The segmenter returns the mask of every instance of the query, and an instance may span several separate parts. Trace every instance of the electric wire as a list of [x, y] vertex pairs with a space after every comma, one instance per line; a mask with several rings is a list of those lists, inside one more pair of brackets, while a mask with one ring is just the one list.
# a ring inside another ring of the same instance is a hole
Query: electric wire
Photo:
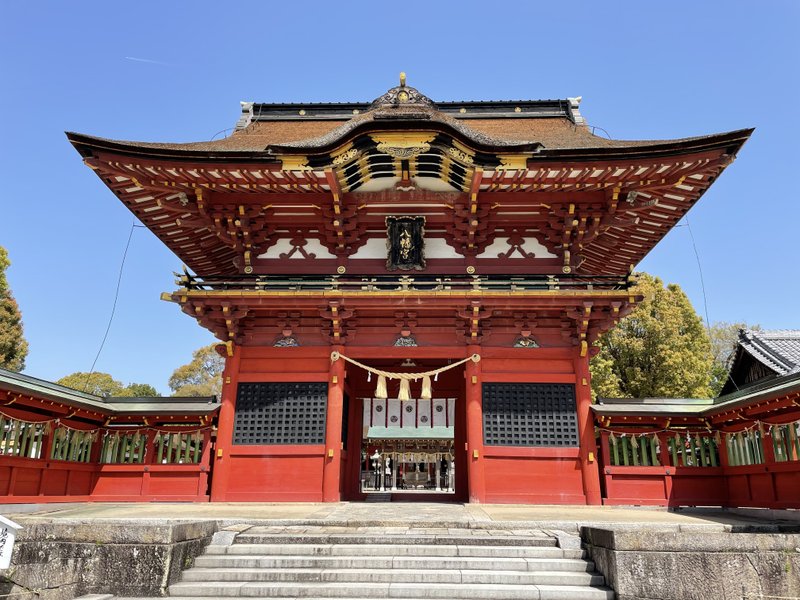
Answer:
[[[705, 320], [707, 332], [709, 338], [709, 342], [711, 343], [712, 337], [710, 321], [709, 317], [707, 297], [702, 267], [694, 235], [687, 215], [684, 216], [685, 225], [689, 234], [696, 259], [700, 280], [703, 299]], [[727, 378], [733, 385], [738, 392], [739, 388], [738, 386], [731, 376], [730, 370], [727, 373]], [[713, 359], [713, 349], [713, 347], [711, 350]]]
[[90, 370], [86, 378], [82, 391], [86, 392], [98, 360], [107, 340], [115, 314], [118, 301], [119, 293], [126, 259], [134, 231], [138, 227], [145, 227], [143, 226], [137, 226], [135, 220], [132, 223], [123, 254], [119, 270], [111, 312], [106, 329], [99, 348], [93, 362]]

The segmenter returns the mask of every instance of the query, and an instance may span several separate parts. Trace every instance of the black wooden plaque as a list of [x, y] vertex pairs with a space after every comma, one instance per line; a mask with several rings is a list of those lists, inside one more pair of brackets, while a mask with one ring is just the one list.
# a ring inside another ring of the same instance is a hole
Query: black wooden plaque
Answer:
[[426, 265], [424, 254], [424, 234], [425, 216], [391, 216], [386, 218], [387, 234], [387, 257], [386, 268], [391, 271], [398, 270], [423, 270]]

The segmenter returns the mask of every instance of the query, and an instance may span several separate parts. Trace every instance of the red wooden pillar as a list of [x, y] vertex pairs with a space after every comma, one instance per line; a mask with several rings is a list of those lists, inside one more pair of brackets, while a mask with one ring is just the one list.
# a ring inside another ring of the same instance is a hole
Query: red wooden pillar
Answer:
[[200, 472], [198, 478], [197, 496], [199, 500], [207, 500], [209, 470], [211, 458], [211, 429], [206, 429], [202, 431], [202, 451], [199, 463]]
[[775, 473], [770, 467], [776, 464], [775, 450], [771, 427], [768, 425], [762, 425], [762, 441], [765, 469], [769, 473], [771, 497], [763, 500], [761, 506], [771, 507], [776, 503], [778, 496]]
[[[482, 406], [482, 376], [481, 364], [471, 360], [466, 363], [465, 374], [465, 387], [467, 447], [468, 483], [469, 502], [476, 503], [485, 503], [484, 450], [483, 441]], [[470, 355], [476, 354], [480, 355], [481, 347], [476, 345], [472, 345], [467, 347]]]
[[591, 411], [591, 394], [588, 356], [577, 356], [574, 362], [576, 377], [576, 399], [580, 449], [579, 458], [581, 465], [582, 480], [587, 505], [598, 505], [602, 503], [597, 456], [594, 426], [594, 422]]
[[[607, 468], [611, 466], [612, 460], [609, 439], [609, 432], [601, 429], [600, 434], [600, 454], [598, 458], [602, 458], [601, 464]], [[606, 500], [613, 498], [614, 494], [613, 483], [613, 478], [607, 475], [607, 470], [601, 475], [605, 481], [605, 486]]]
[[[341, 443], [345, 369], [345, 359], [339, 358], [338, 360], [331, 362], [329, 370], [326, 435], [326, 451], [323, 465], [323, 488], [322, 493], [324, 502], [338, 502], [341, 498], [340, 486], [342, 442]], [[332, 346], [331, 351], [343, 352], [343, 348], [339, 346]]]
[[671, 435], [670, 431], [657, 433], [659, 444], [659, 455], [660, 461], [664, 469], [664, 495], [667, 505], [669, 505], [672, 494], [673, 482], [672, 475], [675, 471], [671, 464], [671, 459], [668, 442]]
[[144, 435], [145, 439], [143, 443], [145, 444], [145, 450], [143, 463], [142, 482], [140, 492], [141, 497], [150, 497], [150, 465], [159, 464], [157, 461], [155, 438], [158, 432], [149, 428]]
[[232, 442], [236, 399], [241, 358], [241, 347], [233, 346], [233, 356], [227, 357], [223, 377], [222, 398], [219, 418], [215, 452], [212, 458], [214, 465], [213, 475], [211, 483], [211, 501], [225, 501], [227, 492], [230, 473], [230, 453]]

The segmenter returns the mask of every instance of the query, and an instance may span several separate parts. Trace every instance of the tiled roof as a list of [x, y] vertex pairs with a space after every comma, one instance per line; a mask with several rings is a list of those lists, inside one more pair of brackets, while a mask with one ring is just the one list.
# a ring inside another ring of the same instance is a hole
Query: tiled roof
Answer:
[[762, 381], [741, 390], [720, 396], [714, 399], [703, 398], [699, 399], [629, 398], [598, 398], [598, 403], [590, 407], [598, 415], [655, 415], [676, 416], [696, 416], [709, 417], [714, 414], [762, 400], [800, 392], [800, 370], [792, 373]]
[[0, 368], [0, 389], [16, 393], [58, 402], [73, 407], [87, 409], [109, 415], [138, 414], [152, 415], [165, 414], [209, 414], [218, 410], [220, 406], [215, 397], [196, 397], [106, 398], [82, 392], [54, 383]]
[[676, 145], [701, 143], [705, 140], [716, 140], [720, 134], [668, 140], [614, 140], [594, 134], [578, 110], [579, 99], [510, 101], [479, 101], [434, 103], [411, 88], [402, 88], [421, 100], [402, 104], [390, 100], [399, 88], [394, 88], [372, 103], [320, 103], [270, 104], [242, 103], [242, 114], [231, 135], [224, 139], [185, 143], [142, 142], [114, 140], [80, 134], [67, 133], [73, 142], [145, 154], [162, 152], [175, 156], [181, 155], [186, 158], [219, 153], [219, 158], [250, 155], [266, 158], [283, 153], [311, 153], [324, 150], [347, 140], [350, 134], [358, 130], [386, 127], [422, 127], [454, 132], [475, 146], [500, 150], [541, 150], [545, 156], [549, 152], [593, 151], [604, 153], [615, 150], [629, 151], [641, 148], [651, 151], [667, 150]]
[[738, 343], [740, 347], [758, 361], [770, 369], [781, 375], [800, 372], [800, 330], [744, 330], [740, 331]]

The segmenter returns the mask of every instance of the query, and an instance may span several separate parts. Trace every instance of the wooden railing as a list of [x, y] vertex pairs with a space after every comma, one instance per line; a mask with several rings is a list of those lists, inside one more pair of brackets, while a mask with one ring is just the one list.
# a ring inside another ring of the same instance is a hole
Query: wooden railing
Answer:
[[129, 430], [98, 429], [87, 431], [59, 424], [51, 428], [47, 423], [36, 423], [0, 416], [0, 502], [17, 503], [71, 501], [209, 501], [209, 469], [211, 457], [211, 429], [207, 427], [188, 431], [151, 429]]
[[672, 431], [642, 434], [600, 432], [602, 473], [606, 504], [650, 504], [667, 506], [700, 505], [745, 506], [772, 508], [800, 508], [800, 421], [787, 424], [752, 426], [749, 430], [720, 434], [701, 431]]
[[233, 289], [250, 290], [306, 290], [371, 291], [375, 292], [404, 290], [424, 292], [429, 291], [513, 291], [536, 290], [627, 290], [633, 282], [629, 277], [621, 276], [540, 275], [467, 275], [428, 276], [424, 275], [361, 275], [357, 276], [343, 275], [309, 275], [209, 276], [201, 278], [187, 273], [177, 274], [176, 284], [188, 290], [229, 290]]

